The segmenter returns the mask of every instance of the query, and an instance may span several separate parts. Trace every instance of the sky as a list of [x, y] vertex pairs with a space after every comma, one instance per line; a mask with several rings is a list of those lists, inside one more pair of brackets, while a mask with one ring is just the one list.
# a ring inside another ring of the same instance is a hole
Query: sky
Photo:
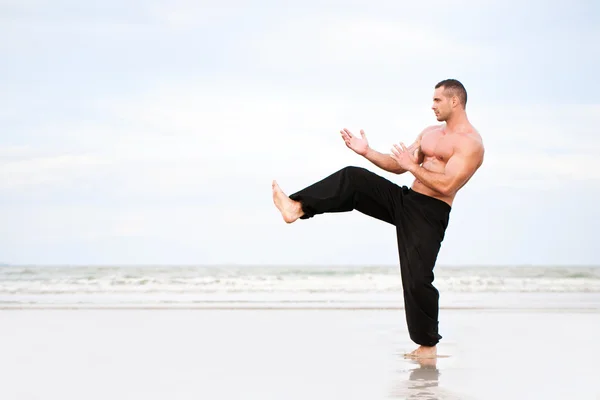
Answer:
[[272, 203], [271, 182], [275, 178], [286, 193], [292, 193], [346, 166], [362, 166], [400, 185], [411, 185], [413, 176], [386, 173], [345, 147], [339, 129], [364, 130], [372, 147], [384, 153], [400, 141], [411, 142], [424, 127], [437, 123], [430, 108], [435, 84], [442, 79], [457, 78], [468, 88], [467, 115], [483, 137], [487, 157], [481, 169], [456, 198], [437, 263], [445, 265], [600, 265], [597, 253], [600, 185], [600, 140], [598, 136], [600, 48], [600, 4], [592, 1], [473, 1], [307, 1], [291, 4], [274, 1], [163, 1], [108, 0], [103, 2], [6, 0], [0, 4], [0, 184], [0, 264], [327, 264], [396, 265], [398, 260], [394, 227], [356, 212], [324, 215], [286, 225]]

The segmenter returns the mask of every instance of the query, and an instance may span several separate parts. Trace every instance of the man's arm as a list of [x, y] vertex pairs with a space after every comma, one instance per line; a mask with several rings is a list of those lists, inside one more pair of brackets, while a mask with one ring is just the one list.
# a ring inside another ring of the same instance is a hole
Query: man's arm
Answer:
[[373, 149], [369, 148], [364, 156], [368, 160], [378, 167], [386, 171], [396, 174], [402, 174], [408, 171], [407, 170], [399, 166], [397, 162], [392, 158], [390, 154], [384, 154], [377, 151]]
[[[397, 161], [392, 158], [391, 154], [384, 154], [370, 148], [369, 147], [364, 157], [380, 168], [392, 173], [398, 174], [402, 174], [408, 171], [400, 166]], [[417, 164], [420, 165], [423, 161], [424, 156], [420, 150], [420, 142], [423, 135], [432, 127], [428, 127], [420, 133], [413, 143], [408, 148]]]
[[423, 184], [445, 196], [450, 196], [458, 191], [470, 178], [480, 165], [483, 153], [483, 148], [479, 143], [469, 140], [465, 144], [458, 148], [448, 161], [445, 167], [445, 171], [442, 173], [433, 172], [425, 169], [421, 165], [415, 164], [408, 168], [411, 173]]

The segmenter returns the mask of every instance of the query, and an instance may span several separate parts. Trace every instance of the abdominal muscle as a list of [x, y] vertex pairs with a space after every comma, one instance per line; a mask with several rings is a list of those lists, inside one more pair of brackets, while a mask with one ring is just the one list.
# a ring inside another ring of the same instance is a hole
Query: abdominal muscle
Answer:
[[[425, 185], [416, 178], [411, 188], [415, 191], [428, 196], [433, 197], [445, 202], [451, 206], [455, 195], [445, 196], [434, 190]], [[421, 166], [427, 170], [432, 172], [443, 173], [445, 170], [446, 163], [438, 159], [437, 157], [425, 156], [423, 162]]]

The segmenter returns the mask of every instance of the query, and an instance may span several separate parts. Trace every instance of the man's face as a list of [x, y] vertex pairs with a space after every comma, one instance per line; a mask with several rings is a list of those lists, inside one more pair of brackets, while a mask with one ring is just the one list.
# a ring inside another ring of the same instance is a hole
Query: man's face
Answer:
[[446, 96], [444, 93], [444, 89], [445, 88], [441, 87], [434, 90], [433, 102], [432, 109], [434, 112], [438, 121], [445, 121], [448, 119], [452, 112], [451, 98]]

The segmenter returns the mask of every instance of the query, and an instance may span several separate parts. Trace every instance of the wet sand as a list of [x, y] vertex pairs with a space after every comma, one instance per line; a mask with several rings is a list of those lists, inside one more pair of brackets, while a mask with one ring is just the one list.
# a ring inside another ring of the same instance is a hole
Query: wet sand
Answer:
[[238, 310], [200, 309], [132, 310], [96, 309], [66, 310], [0, 310], [0, 399], [228, 399], [477, 399], [600, 399], [597, 359], [600, 355], [600, 313], [596, 310], [446, 310], [441, 313], [442, 340], [437, 353], [450, 357], [437, 359], [435, 366], [422, 366], [403, 357], [403, 353], [413, 350], [415, 345], [409, 340], [402, 310]]

